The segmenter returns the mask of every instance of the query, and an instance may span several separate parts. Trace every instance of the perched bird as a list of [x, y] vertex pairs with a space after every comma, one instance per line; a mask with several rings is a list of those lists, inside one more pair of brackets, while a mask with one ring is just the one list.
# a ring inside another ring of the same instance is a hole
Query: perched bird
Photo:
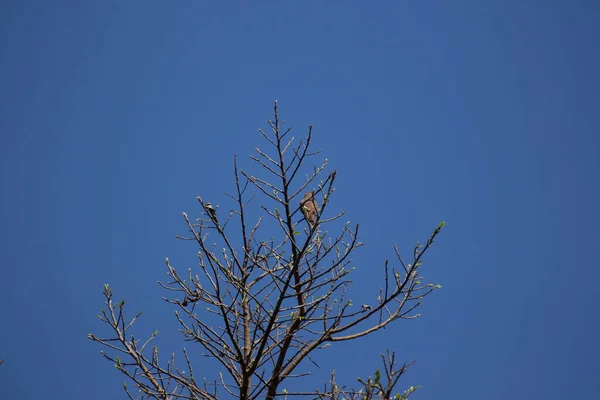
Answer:
[[314, 197], [314, 191], [309, 191], [311, 192], [306, 192], [303, 198], [300, 203], [301, 210], [306, 220], [312, 228], [315, 223], [316, 218], [319, 210], [317, 203]]
[[205, 206], [205, 207], [208, 212], [211, 219], [218, 224], [218, 222], [215, 209], [210, 202], [207, 202]]

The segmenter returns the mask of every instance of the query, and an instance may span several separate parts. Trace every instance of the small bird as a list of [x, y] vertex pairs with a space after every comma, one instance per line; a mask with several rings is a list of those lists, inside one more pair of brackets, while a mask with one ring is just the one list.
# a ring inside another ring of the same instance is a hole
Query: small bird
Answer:
[[313, 190], [309, 192], [306, 192], [303, 198], [300, 203], [301, 210], [307, 222], [309, 223], [310, 227], [313, 227], [319, 210], [317, 203], [314, 197], [315, 194]]
[[218, 224], [218, 222], [215, 209], [210, 202], [207, 202], [205, 206], [205, 207], [208, 212], [211, 219]]

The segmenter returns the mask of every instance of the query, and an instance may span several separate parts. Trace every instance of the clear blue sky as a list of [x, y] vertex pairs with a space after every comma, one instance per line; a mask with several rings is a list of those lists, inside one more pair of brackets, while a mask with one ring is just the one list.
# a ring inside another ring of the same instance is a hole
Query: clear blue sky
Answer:
[[[393, 257], [393, 242], [406, 251], [444, 220], [448, 224], [422, 267], [426, 280], [444, 286], [424, 303], [420, 320], [402, 322], [356, 344], [334, 346], [307, 384], [317, 386], [334, 367], [350, 384], [357, 375], [369, 375], [378, 365], [378, 354], [390, 346], [402, 360], [418, 360], [400, 386], [423, 385], [414, 399], [592, 399], [600, 392], [599, 234], [600, 110], [600, 3], [592, 0], [551, 1], [254, 1], [2, 1], [0, 20], [1, 247], [3, 263], [0, 284], [0, 386], [5, 399], [122, 399], [123, 376], [98, 354], [101, 348], [86, 338], [87, 333], [107, 333], [95, 316], [102, 304], [102, 284], [111, 283], [118, 298], [125, 297], [130, 313], [144, 311], [136, 332], [141, 338], [160, 328], [164, 356], [184, 346], [158, 280], [165, 279], [164, 257], [184, 269], [197, 252], [194, 246], [173, 239], [186, 231], [180, 213], [198, 214], [196, 195], [220, 203], [232, 186], [232, 155], [238, 153], [245, 168], [254, 147], [265, 147], [256, 129], [266, 128], [275, 98], [298, 136], [314, 123], [315, 144], [339, 172], [335, 207], [348, 209], [348, 219], [361, 224], [364, 247], [357, 258], [356, 296], [375, 296], [360, 289], [376, 283], [384, 259]], [[207, 363], [196, 367], [197, 374], [214, 372]]]

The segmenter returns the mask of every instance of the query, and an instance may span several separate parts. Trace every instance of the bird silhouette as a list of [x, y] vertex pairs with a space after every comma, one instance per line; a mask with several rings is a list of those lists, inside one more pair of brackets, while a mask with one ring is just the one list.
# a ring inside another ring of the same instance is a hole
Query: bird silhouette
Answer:
[[212, 205], [210, 202], [207, 202], [205, 206], [209, 213], [209, 215], [214, 221], [214, 222], [218, 224], [218, 222], [216, 214], [216, 210]]

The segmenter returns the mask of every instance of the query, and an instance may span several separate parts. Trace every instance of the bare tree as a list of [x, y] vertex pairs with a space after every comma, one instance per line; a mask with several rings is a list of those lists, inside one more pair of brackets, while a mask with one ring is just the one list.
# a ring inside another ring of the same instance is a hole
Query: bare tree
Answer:
[[[297, 396], [322, 399], [399, 399], [408, 397], [416, 388], [410, 387], [400, 395], [392, 393], [400, 377], [412, 363], [405, 363], [397, 369], [394, 352], [382, 355], [384, 376], [377, 369], [373, 378], [359, 379], [357, 388], [338, 385], [334, 370], [322, 388], [309, 388], [301, 392], [289, 392], [281, 386], [284, 381], [307, 376], [296, 369], [321, 349], [325, 349], [333, 342], [358, 340], [397, 320], [415, 318], [414, 310], [423, 298], [440, 286], [421, 283], [420, 270], [423, 256], [442, 227], [442, 222], [424, 245], [416, 244], [409, 263], [404, 261], [395, 245], [396, 267], [383, 263], [381, 288], [372, 296], [373, 304], [353, 307], [350, 298], [352, 264], [351, 255], [362, 243], [358, 241], [358, 227], [339, 221], [345, 212], [329, 213], [337, 171], [326, 173], [327, 159], [306, 174], [302, 173], [308, 161], [319, 153], [311, 150], [313, 134], [310, 126], [306, 138], [295, 143], [290, 128], [284, 129], [275, 101], [274, 120], [269, 121], [270, 132], [259, 131], [268, 144], [269, 150], [256, 149], [256, 155], [249, 157], [260, 166], [261, 177], [239, 169], [236, 156], [233, 164], [235, 183], [235, 194], [227, 194], [235, 206], [228, 212], [220, 212], [219, 207], [197, 197], [202, 215], [195, 220], [182, 213], [190, 235], [178, 239], [193, 241], [198, 247], [198, 266], [182, 274], [166, 259], [170, 282], [160, 283], [173, 297], [163, 299], [177, 308], [175, 315], [185, 339], [199, 344], [204, 355], [216, 359], [222, 370], [212, 379], [198, 379], [192, 365], [192, 354], [183, 348], [185, 370], [176, 367], [174, 353], [166, 363], [160, 363], [158, 347], [148, 348], [158, 333], [153, 334], [143, 343], [128, 333], [141, 312], [128, 322], [124, 314], [124, 301], [113, 303], [112, 289], [105, 285], [104, 292], [106, 309], [97, 317], [110, 326], [110, 338], [88, 337], [111, 350], [111, 355], [102, 354], [137, 387], [135, 395], [124, 385], [128, 398], [197, 399], [238, 398], [244, 400], [262, 398], [271, 399]], [[330, 226], [340, 230], [336, 236], [329, 233]], [[264, 238], [276, 230], [279, 237]]]

